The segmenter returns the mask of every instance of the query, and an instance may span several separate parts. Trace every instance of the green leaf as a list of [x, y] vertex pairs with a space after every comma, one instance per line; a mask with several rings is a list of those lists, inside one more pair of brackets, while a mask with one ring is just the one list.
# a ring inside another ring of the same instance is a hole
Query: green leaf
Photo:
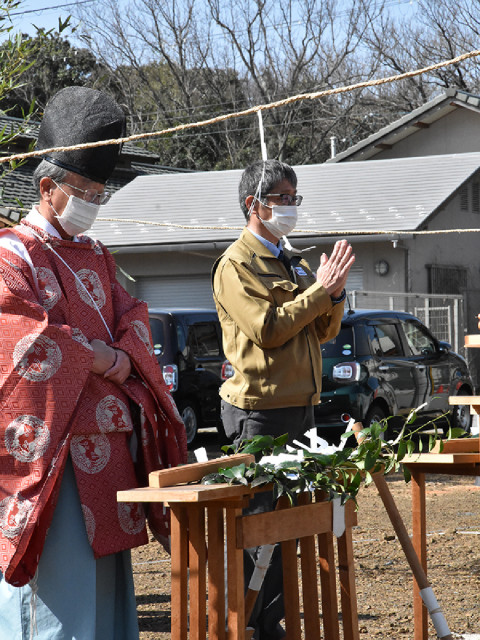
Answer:
[[366, 456], [365, 457], [364, 466], [366, 473], [374, 468], [376, 461], [376, 457], [374, 452], [372, 452], [368, 451]]
[[233, 473], [233, 477], [238, 478], [243, 478], [245, 474], [246, 466], [243, 462], [242, 464], [230, 468], [229, 471]]
[[349, 491], [357, 491], [360, 487], [360, 483], [361, 485], [362, 477], [358, 470], [350, 483], [348, 487]]
[[401, 461], [404, 458], [407, 451], [407, 446], [406, 442], [402, 440], [402, 441], [399, 442], [397, 452], [397, 461]]
[[267, 484], [269, 484], [272, 480], [271, 476], [263, 475], [257, 477], [253, 480], [251, 484], [252, 488], [254, 487], [261, 486]]
[[233, 445], [224, 445], [221, 447], [221, 451], [227, 455], [232, 455], [235, 451], [236, 453], [236, 447]]
[[385, 470], [384, 472], [386, 476], [395, 466], [395, 460], [392, 458], [390, 458], [385, 464]]
[[371, 435], [372, 439], [377, 439], [381, 436], [380, 435], [384, 430], [381, 423], [377, 421], [376, 421], [371, 424], [370, 430], [371, 428]]
[[458, 427], [453, 427], [455, 428], [450, 428], [449, 433], [449, 439], [451, 438], [453, 439], [463, 437], [468, 437], [468, 434], [462, 429]]
[[288, 442], [288, 437], [289, 439], [288, 433], [286, 433], [274, 439], [273, 444], [274, 447], [285, 447]]

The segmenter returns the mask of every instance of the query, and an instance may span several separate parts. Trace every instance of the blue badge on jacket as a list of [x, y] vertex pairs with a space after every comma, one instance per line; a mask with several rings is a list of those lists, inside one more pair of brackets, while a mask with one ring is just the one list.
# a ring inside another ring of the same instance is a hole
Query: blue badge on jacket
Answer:
[[301, 266], [296, 266], [295, 268], [295, 272], [300, 276], [307, 276], [307, 274]]

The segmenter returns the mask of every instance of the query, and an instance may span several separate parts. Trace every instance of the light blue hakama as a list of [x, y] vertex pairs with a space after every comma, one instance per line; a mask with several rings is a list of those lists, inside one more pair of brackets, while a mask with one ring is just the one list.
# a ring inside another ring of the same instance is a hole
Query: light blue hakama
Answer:
[[[59, 499], [40, 560], [36, 580], [38, 589], [36, 598], [32, 598], [32, 582], [24, 587], [14, 587], [6, 583], [0, 572], [0, 640], [105, 640], [138, 640], [139, 634], [130, 551], [115, 554], [96, 560], [88, 541], [72, 465], [69, 457], [62, 481]], [[31, 627], [36, 617], [36, 629]]]

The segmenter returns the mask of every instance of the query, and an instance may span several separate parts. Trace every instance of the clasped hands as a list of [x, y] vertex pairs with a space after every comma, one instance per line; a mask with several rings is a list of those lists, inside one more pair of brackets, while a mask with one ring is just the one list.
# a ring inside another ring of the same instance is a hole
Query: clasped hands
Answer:
[[94, 360], [92, 366], [91, 371], [117, 384], [123, 384], [129, 376], [131, 372], [131, 364], [129, 356], [122, 350], [108, 346], [103, 340], [94, 339], [90, 343], [94, 353]]
[[346, 240], [336, 241], [334, 248], [330, 257], [323, 253], [320, 260], [320, 265], [316, 274], [317, 282], [322, 285], [330, 296], [335, 297], [339, 297], [345, 287], [349, 271], [355, 260], [351, 245]]

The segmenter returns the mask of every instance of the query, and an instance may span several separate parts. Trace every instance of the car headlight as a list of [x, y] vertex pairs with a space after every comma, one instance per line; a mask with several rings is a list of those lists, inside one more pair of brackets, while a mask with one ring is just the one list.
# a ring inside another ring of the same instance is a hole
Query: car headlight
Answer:
[[358, 363], [354, 362], [345, 362], [333, 366], [332, 376], [335, 381], [344, 382], [351, 382], [360, 380], [361, 371], [361, 367]]

